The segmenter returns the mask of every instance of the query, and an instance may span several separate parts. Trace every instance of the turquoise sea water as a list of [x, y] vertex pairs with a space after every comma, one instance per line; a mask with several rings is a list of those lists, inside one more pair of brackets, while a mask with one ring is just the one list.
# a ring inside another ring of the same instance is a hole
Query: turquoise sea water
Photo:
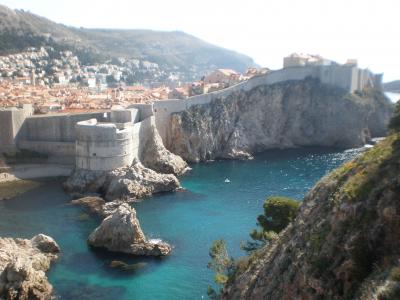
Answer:
[[[82, 218], [83, 209], [68, 205], [69, 197], [62, 192], [60, 180], [45, 181], [43, 185], [7, 201], [0, 201], [0, 236], [7, 236], [29, 238], [38, 233], [45, 233], [55, 238], [62, 248], [60, 259], [49, 272], [49, 278], [61, 299], [202, 299], [206, 299], [207, 286], [212, 283], [212, 274], [206, 266], [209, 259], [208, 250], [213, 240], [223, 237], [227, 242], [231, 255], [237, 257], [243, 254], [240, 249], [240, 242], [247, 239], [249, 231], [255, 227], [256, 217], [261, 212], [264, 199], [270, 195], [283, 195], [301, 199], [310, 188], [326, 173], [357, 154], [359, 150], [340, 151], [330, 149], [308, 148], [295, 150], [271, 151], [258, 155], [253, 161], [220, 161], [195, 165], [189, 174], [181, 178], [185, 191], [159, 195], [134, 204], [144, 232], [149, 238], [161, 238], [169, 242], [174, 248], [172, 256], [160, 259], [148, 258], [133, 258], [126, 255], [111, 254], [100, 251], [91, 251], [86, 244], [86, 239], [92, 230], [100, 223], [97, 218]], [[109, 263], [114, 259], [122, 260], [128, 263], [145, 262], [146, 266], [136, 271], [124, 271], [110, 268]], [[230, 183], [223, 182], [229, 177]]]

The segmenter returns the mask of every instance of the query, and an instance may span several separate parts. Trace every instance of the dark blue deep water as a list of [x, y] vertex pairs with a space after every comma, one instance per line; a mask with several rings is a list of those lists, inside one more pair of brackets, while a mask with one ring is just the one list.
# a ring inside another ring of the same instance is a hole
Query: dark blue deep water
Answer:
[[[90, 233], [99, 223], [98, 219], [85, 217], [81, 208], [68, 205], [69, 197], [62, 192], [60, 180], [47, 180], [27, 192], [6, 201], [0, 201], [0, 236], [7, 236], [29, 238], [38, 233], [44, 233], [55, 238], [62, 248], [62, 256], [49, 273], [49, 278], [61, 299], [137, 299], [198, 299], [207, 298], [206, 294], [207, 286], [212, 283], [213, 274], [206, 267], [208, 260], [208, 250], [213, 240], [224, 238], [227, 242], [231, 255], [236, 257], [244, 254], [240, 251], [240, 242], [247, 239], [249, 231], [255, 227], [256, 217], [262, 210], [262, 204], [266, 197], [272, 195], [285, 195], [301, 200], [309, 189], [326, 173], [357, 154], [359, 150], [340, 151], [330, 149], [309, 148], [296, 150], [270, 151], [258, 156], [253, 161], [220, 161], [195, 165], [189, 175], [180, 178], [186, 191], [159, 195], [134, 204], [144, 232], [149, 238], [161, 238], [169, 242], [175, 249], [170, 257], [160, 259], [142, 258], [132, 258], [128, 256], [91, 251], [86, 244], [86, 239]], [[122, 260], [128, 263], [143, 262], [147, 264], [142, 269], [134, 271], [124, 271], [110, 268], [109, 264], [114, 259]], [[230, 178], [230, 183], [224, 183], [225, 178]]]

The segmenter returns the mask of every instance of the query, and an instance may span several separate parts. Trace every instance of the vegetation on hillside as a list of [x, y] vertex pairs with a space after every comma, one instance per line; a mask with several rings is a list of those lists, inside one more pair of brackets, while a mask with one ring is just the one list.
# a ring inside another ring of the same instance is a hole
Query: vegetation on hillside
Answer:
[[127, 57], [154, 62], [165, 68], [177, 68], [182, 71], [192, 71], [196, 68], [198, 72], [218, 68], [231, 68], [241, 71], [254, 64], [253, 60], [249, 57], [230, 50], [224, 49], [205, 42], [193, 36], [179, 31], [167, 32], [143, 30], [92, 29], [68, 27], [51, 21], [47, 19], [22, 10], [12, 10], [0, 5], [0, 54], [23, 51], [26, 47], [50, 46], [75, 52], [81, 61], [88, 64], [99, 63], [107, 59], [115, 57]]
[[278, 234], [287, 227], [287, 226], [297, 215], [300, 202], [290, 198], [278, 196], [272, 196], [267, 198], [263, 205], [264, 214], [258, 216], [257, 218], [259, 229], [254, 229], [250, 234], [251, 240], [241, 244], [242, 249], [249, 253], [261, 248], [267, 243], [277, 238]]
[[[234, 260], [229, 254], [226, 247], [225, 241], [222, 239], [214, 241], [210, 249], [209, 254], [211, 260], [207, 267], [215, 272], [214, 282], [222, 287], [234, 278], [235, 274], [243, 271], [247, 266], [251, 260], [257, 257], [256, 251], [269, 242], [276, 238], [281, 231], [286, 228], [289, 223], [296, 217], [300, 203], [294, 199], [278, 196], [271, 196], [266, 199], [263, 205], [264, 214], [258, 216], [257, 218], [260, 229], [255, 229], [249, 234], [253, 241], [248, 241], [241, 247], [251, 255]], [[219, 293], [209, 286], [207, 293], [211, 299], [218, 299]]]
[[316, 299], [360, 299], [367, 300], [400, 299], [400, 212], [400, 107], [398, 103], [395, 115], [390, 124], [390, 135], [372, 148], [353, 160], [346, 163], [323, 178], [306, 196], [297, 216], [287, 228], [273, 241], [261, 249], [254, 252], [240, 270], [236, 271], [223, 287], [222, 299], [295, 299], [299, 298]]
[[400, 130], [400, 102], [397, 102], [395, 109], [395, 114], [393, 118], [391, 120], [389, 124], [389, 129], [395, 132], [399, 132]]

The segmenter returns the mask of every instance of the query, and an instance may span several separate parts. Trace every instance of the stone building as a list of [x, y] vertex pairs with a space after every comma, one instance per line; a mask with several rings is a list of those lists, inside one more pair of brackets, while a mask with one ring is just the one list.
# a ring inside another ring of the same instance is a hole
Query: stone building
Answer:
[[214, 83], [223, 84], [229, 86], [238, 82], [239, 82], [241, 74], [231, 69], [218, 69], [206, 76], [205, 75], [204, 82], [206, 84], [210, 84]]
[[332, 61], [324, 58], [318, 55], [313, 55], [298, 53], [293, 53], [293, 54], [283, 58], [283, 66], [284, 68], [295, 67], [299, 67], [311, 65], [316, 65], [327, 66], [332, 64]]
[[187, 88], [181, 87], [176, 87], [169, 92], [168, 97], [170, 99], [187, 99], [189, 96], [189, 92]]

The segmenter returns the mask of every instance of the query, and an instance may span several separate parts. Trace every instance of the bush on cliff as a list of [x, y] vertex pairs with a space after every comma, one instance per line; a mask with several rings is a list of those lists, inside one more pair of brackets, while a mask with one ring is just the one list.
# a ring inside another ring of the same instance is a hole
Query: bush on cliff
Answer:
[[264, 214], [258, 216], [257, 219], [258, 223], [256, 224], [262, 229], [254, 229], [250, 234], [251, 240], [241, 244], [242, 249], [249, 253], [261, 248], [268, 242], [275, 239], [280, 232], [287, 227], [290, 222], [294, 220], [297, 215], [300, 202], [290, 198], [279, 196], [271, 196], [266, 199], [263, 206], [264, 210]]
[[396, 103], [395, 114], [393, 118], [391, 120], [389, 124], [389, 129], [394, 130], [392, 131], [399, 132], [400, 130], [400, 101]]
[[[277, 238], [278, 233], [282, 231], [297, 215], [300, 202], [290, 198], [279, 196], [271, 196], [266, 199], [263, 206], [264, 210], [264, 214], [257, 216], [258, 224], [261, 228], [260, 230], [254, 229], [250, 234], [252, 241], [248, 241], [242, 245], [242, 249], [253, 254], [251, 257], [245, 256], [235, 260], [230, 256], [226, 248], [225, 241], [222, 239], [214, 241], [210, 249], [209, 254], [211, 259], [207, 267], [215, 272], [214, 280], [218, 285], [223, 286], [229, 282], [237, 273], [242, 271], [246, 268], [253, 256], [257, 256], [253, 252], [266, 244], [267, 242]], [[219, 294], [209, 285], [207, 293], [211, 299], [218, 299]]]
[[346, 163], [322, 179], [304, 199], [304, 209], [300, 210], [293, 226], [289, 226], [272, 245], [254, 252], [250, 257], [250, 261], [230, 279], [223, 289], [221, 299], [295, 299], [299, 298], [316, 299], [352, 299], [379, 300], [400, 299], [400, 258], [399, 254], [400, 186], [400, 111], [399, 105], [390, 126], [392, 134], [372, 148], [353, 160]]
[[[222, 286], [225, 285], [235, 272], [235, 263], [232, 257], [230, 257], [226, 248], [225, 240], [221, 239], [213, 242], [213, 243], [209, 251], [209, 255], [211, 259], [207, 266], [207, 267], [215, 272], [214, 280], [217, 284]], [[208, 296], [212, 299], [218, 299], [218, 294], [210, 285], [207, 292]]]

